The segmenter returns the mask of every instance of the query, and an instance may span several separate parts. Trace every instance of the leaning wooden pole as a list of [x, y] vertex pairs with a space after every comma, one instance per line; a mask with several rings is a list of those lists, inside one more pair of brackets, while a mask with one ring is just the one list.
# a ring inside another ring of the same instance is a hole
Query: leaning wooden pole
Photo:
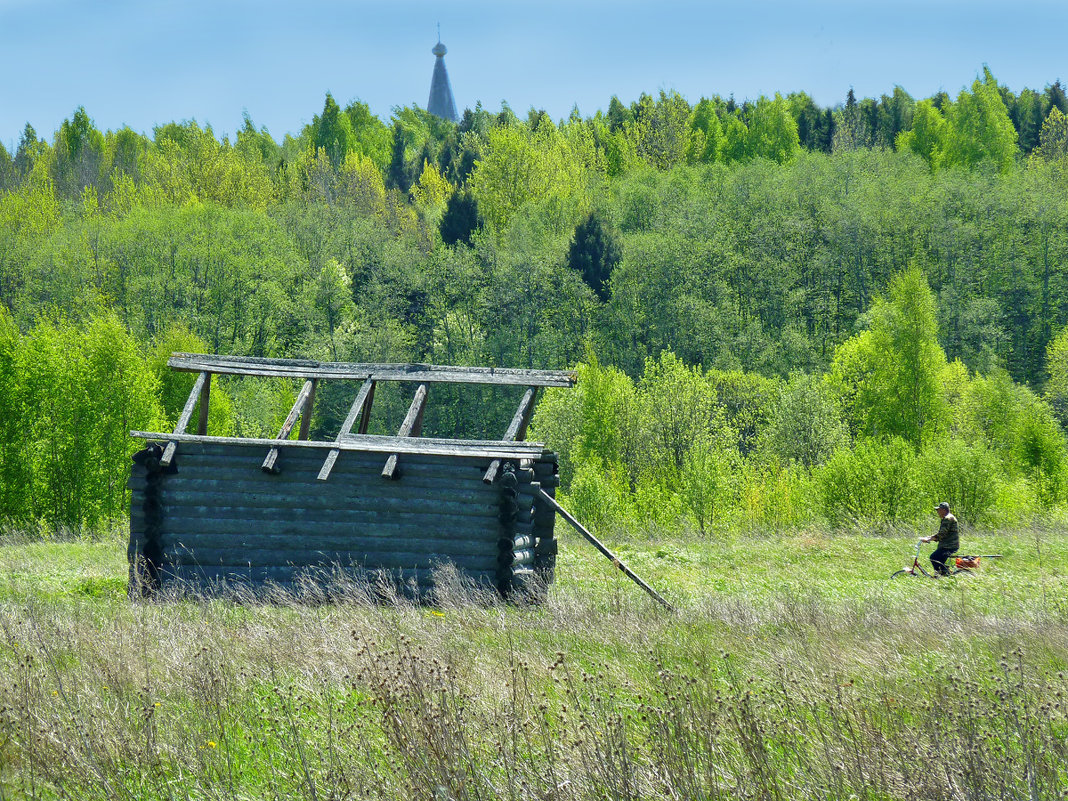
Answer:
[[555, 510], [559, 514], [600, 552], [612, 561], [615, 566], [636, 583], [652, 597], [670, 611], [675, 611], [671, 604], [631, 570], [614, 554], [595, 537], [551, 496], [542, 489], [538, 489], [538, 494], [544, 503]]

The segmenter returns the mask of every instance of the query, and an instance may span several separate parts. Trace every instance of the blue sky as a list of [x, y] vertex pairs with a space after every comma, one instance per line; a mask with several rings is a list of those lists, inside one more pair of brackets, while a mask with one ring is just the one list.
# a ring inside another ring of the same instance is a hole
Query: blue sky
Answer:
[[393, 106], [427, 102], [438, 22], [449, 53], [445, 58], [459, 109], [481, 103], [496, 111], [504, 99], [521, 115], [533, 105], [560, 119], [576, 104], [584, 115], [606, 108], [612, 93], [629, 103], [643, 91], [678, 90], [691, 101], [716, 93], [741, 99], [804, 89], [823, 105], [841, 102], [851, 84], [859, 97], [889, 93], [898, 84], [918, 98], [944, 89], [954, 95], [988, 63], [998, 80], [1016, 90], [1068, 79], [1068, 49], [1059, 42], [1068, 26], [1066, 0], [878, 2], [832, 0], [727, 2], [596, 0], [513, 2], [310, 0], [304, 3], [240, 0], [138, 0], [0, 0], [0, 141], [11, 149], [27, 120], [48, 138], [82, 104], [100, 129], [127, 125], [143, 133], [171, 120], [194, 119], [228, 135], [241, 125], [243, 110], [278, 139], [310, 122], [329, 90], [341, 104], [359, 98], [386, 121]]

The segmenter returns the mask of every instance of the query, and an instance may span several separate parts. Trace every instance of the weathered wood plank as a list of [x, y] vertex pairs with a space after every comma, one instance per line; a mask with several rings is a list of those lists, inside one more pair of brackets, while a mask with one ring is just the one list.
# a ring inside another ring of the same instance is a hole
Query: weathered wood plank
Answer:
[[[166, 522], [159, 531], [161, 544], [183, 543], [191, 549], [216, 546], [243, 547], [254, 550], [264, 547], [296, 547], [309, 550], [353, 550], [363, 548], [374, 550], [430, 550], [447, 553], [498, 553], [501, 530], [490, 522], [480, 531], [469, 521], [453, 521], [455, 525], [429, 525], [387, 520], [368, 525], [361, 523], [347, 531], [345, 526], [318, 520], [304, 528], [273, 522], [269, 525], [258, 526], [259, 521], [234, 518], [215, 519], [193, 518], [174, 518]], [[243, 523], [256, 530], [255, 534], [248, 534], [237, 526]]]
[[201, 389], [199, 416], [197, 430], [198, 435], [207, 435], [210, 403], [211, 373], [204, 373], [205, 377], [204, 383]]
[[309, 566], [330, 564], [357, 565], [373, 568], [428, 568], [436, 564], [450, 562], [463, 569], [480, 571], [492, 569], [498, 565], [496, 552], [476, 555], [462, 555], [445, 552], [418, 552], [404, 549], [376, 551], [357, 549], [329, 552], [314, 552], [301, 549], [251, 550], [240, 548], [225, 548], [213, 549], [190, 546], [171, 545], [163, 550], [163, 562], [169, 564], [245, 567], [298, 566]]
[[364, 410], [360, 418], [360, 423], [357, 430], [359, 435], [365, 435], [368, 429], [370, 417], [374, 401], [376, 385], [376, 381], [371, 380], [370, 389], [364, 405]]
[[[262, 461], [263, 451], [261, 446], [243, 446], [233, 443], [221, 446], [210, 444], [181, 442], [177, 456], [183, 469], [187, 467], [197, 470], [225, 469], [258, 471]], [[491, 459], [487, 457], [460, 457], [453, 455], [420, 453], [407, 455], [406, 464], [412, 470], [418, 469], [429, 474], [452, 475], [459, 481], [468, 481], [473, 473], [479, 482]], [[286, 450], [287, 471], [274, 477], [281, 482], [290, 473], [308, 474], [314, 479], [321, 467], [324, 449], [339, 444], [330, 442], [322, 449], [299, 447]], [[345, 450], [343, 458], [336, 462], [331, 475], [359, 476], [369, 469], [377, 478], [382, 466], [381, 452]]]
[[[520, 441], [525, 439], [526, 431], [528, 426], [539, 387], [532, 386], [528, 388], [520, 402], [519, 406], [503, 437], [503, 441]], [[483, 477], [483, 482], [490, 485], [497, 479], [502, 463], [498, 458], [492, 462]]]
[[[180, 444], [179, 454], [186, 456], [207, 456], [245, 459], [262, 448], [262, 442], [299, 449], [288, 453], [287, 459], [296, 462], [307, 458], [312, 464], [322, 456], [316, 450], [339, 448], [346, 453], [346, 461], [368, 459], [381, 462], [372, 454], [397, 451], [409, 455], [420, 454], [419, 462], [470, 466], [474, 462], [458, 462], [455, 458], [465, 458], [465, 450], [477, 452], [497, 449], [518, 461], [539, 453], [540, 443], [527, 442], [509, 443], [498, 440], [470, 440], [429, 437], [399, 438], [394, 435], [369, 435], [349, 434], [332, 441], [311, 440], [307, 441], [224, 437], [201, 438], [194, 435], [158, 434], [159, 438], [176, 437]], [[484, 459], [488, 465], [489, 458], [475, 456], [471, 459]], [[142, 438], [153, 438], [151, 432], [145, 434]], [[254, 463], [259, 464], [261, 460], [256, 458]]]
[[[431, 586], [441, 567], [378, 569], [345, 565], [326, 564], [313, 566], [279, 566], [250, 568], [241, 566], [219, 566], [169, 565], [162, 567], [161, 576], [165, 582], [187, 582], [194, 585], [225, 580], [247, 583], [251, 581], [260, 584], [265, 582], [295, 584], [303, 578], [317, 584], [329, 586], [331, 580], [353, 580], [359, 583], [366, 583], [372, 590], [379, 581], [392, 581], [403, 585], [413, 580], [422, 586]], [[477, 582], [494, 582], [495, 570], [479, 571], [466, 571], [467, 576]]]
[[[367, 416], [364, 412], [369, 411], [369, 402], [373, 397], [372, 393], [375, 383], [369, 377], [363, 383], [340, 429], [337, 439], [350, 433], [358, 417], [361, 419], [361, 428], [363, 424], [363, 418]], [[340, 449], [332, 448], [328, 454], [317, 477], [321, 481], [327, 480], [340, 453]]]
[[[306, 405], [313, 392], [317, 381], [310, 379], [305, 381], [277, 437], [281, 441], [287, 440], [298, 417], [307, 416]], [[272, 446], [262, 464], [261, 469], [265, 472], [273, 473], [278, 472], [277, 462], [279, 454], [278, 446]]]
[[498, 551], [497, 540], [490, 538], [477, 539], [467, 538], [401, 536], [381, 533], [353, 535], [316, 534], [300, 538], [288, 534], [242, 533], [237, 534], [197, 531], [193, 533], [165, 534], [167, 546], [182, 546], [194, 552], [200, 548], [215, 549], [245, 549], [255, 564], [257, 557], [254, 552], [292, 549], [309, 553], [330, 552], [353, 552], [357, 551], [376, 552], [396, 550], [413, 553], [443, 553], [470, 556], [495, 555]]
[[180, 443], [225, 444], [328, 450], [336, 448], [342, 451], [362, 451], [379, 453], [420, 454], [456, 457], [460, 458], [519, 459], [540, 455], [545, 446], [539, 443], [506, 443], [495, 441], [471, 441], [430, 438], [403, 438], [372, 435], [348, 435], [339, 441], [289, 440], [258, 438], [244, 438], [170, 434], [156, 432], [130, 431], [130, 437], [165, 442], [172, 439]]
[[[499, 488], [485, 485], [480, 481], [485, 468], [485, 461], [455, 468], [447, 464], [412, 464], [406, 459], [404, 486], [409, 490], [420, 488], [432, 490], [444, 487], [476, 491], [480, 486], [487, 495], [499, 496]], [[246, 461], [195, 461], [179, 454], [182, 481], [218, 478], [216, 474], [256, 482], [249, 474], [259, 473], [259, 457], [251, 468]], [[366, 462], [356, 465], [349, 463], [348, 459], [340, 460], [332, 470], [330, 484], [337, 484], [348, 492], [356, 492], [364, 483], [373, 480], [380, 484], [381, 456], [376, 454], [378, 461], [373, 464]], [[306, 460], [298, 463], [287, 458], [285, 472], [270, 476], [274, 487], [293, 485], [316, 486], [322, 490], [324, 485], [317, 480], [315, 469], [320, 466], [318, 460], [310, 464]], [[175, 483], [177, 479], [168, 478], [168, 483]], [[395, 488], [394, 492], [407, 491]]]
[[167, 363], [174, 369], [181, 371], [204, 371], [221, 374], [287, 377], [309, 379], [362, 380], [369, 377], [377, 381], [397, 381], [427, 383], [441, 382], [508, 385], [572, 387], [576, 381], [576, 374], [572, 371], [532, 370], [508, 368], [453, 366], [421, 364], [386, 364], [321, 362], [309, 360], [279, 359], [175, 353]]
[[298, 440], [307, 440], [309, 436], [311, 420], [314, 408], [314, 402], [318, 381], [317, 379], [311, 379], [311, 388], [308, 397], [300, 414], [301, 424], [298, 434]]
[[373, 470], [365, 468], [344, 473], [335, 470], [333, 475], [340, 475], [345, 480], [326, 485], [316, 480], [315, 474], [309, 470], [287, 467], [285, 472], [268, 480], [257, 471], [247, 469], [244, 465], [190, 466], [183, 460], [178, 477], [167, 476], [163, 483], [163, 491], [174, 488], [244, 492], [269, 492], [278, 499], [289, 497], [291, 492], [303, 497], [313, 493], [317, 497], [343, 499], [355, 494], [362, 494], [374, 498], [409, 498], [415, 495], [484, 499], [495, 504], [500, 501], [500, 489], [483, 484], [477, 471], [472, 470], [465, 481], [446, 470], [434, 470], [427, 466], [418, 471], [405, 469], [405, 481], [401, 485], [381, 481], [381, 461]]
[[167, 491], [162, 499], [166, 514], [177, 514], [180, 506], [201, 509], [206, 516], [210, 516], [213, 509], [237, 509], [262, 510], [267, 514], [288, 518], [290, 508], [308, 511], [315, 509], [388, 514], [454, 515], [497, 518], [499, 511], [496, 504], [481, 502], [477, 499], [466, 500], [448, 499], [445, 495], [431, 498], [407, 496], [350, 496], [346, 498], [331, 497], [323, 498], [314, 494], [286, 494], [281, 496], [266, 492], [243, 492], [239, 494], [230, 491], [223, 485], [210, 492], [193, 490]]
[[[423, 416], [428, 394], [428, 389], [426, 383], [421, 383], [417, 388], [408, 411], [402, 423], [397, 436], [403, 438], [417, 438], [421, 432]], [[397, 477], [398, 454], [393, 453], [388, 458], [381, 472], [382, 479], [392, 480]]]
[[[198, 376], [183, 408], [174, 430], [175, 433], [184, 433], [188, 425], [202, 389], [209, 377], [209, 373], [201, 372]], [[169, 441], [160, 460], [160, 465], [167, 468], [172, 462], [177, 446], [176, 441]]]
[[675, 611], [671, 604], [629, 568], [556, 501], [555, 498], [540, 490], [541, 500], [562, 517], [603, 555], [610, 559], [616, 567], [636, 583], [652, 597], [670, 611]]

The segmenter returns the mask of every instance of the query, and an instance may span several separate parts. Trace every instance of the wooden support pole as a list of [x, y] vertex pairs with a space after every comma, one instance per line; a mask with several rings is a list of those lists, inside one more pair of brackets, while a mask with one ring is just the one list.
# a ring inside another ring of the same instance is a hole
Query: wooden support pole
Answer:
[[542, 501], [559, 514], [586, 539], [605, 556], [611, 560], [615, 566], [636, 583], [652, 597], [670, 611], [675, 612], [674, 608], [664, 598], [626, 566], [622, 561], [597, 539], [571, 515], [551, 496], [539, 488], [538, 493]]
[[[304, 413], [306, 404], [313, 392], [314, 386], [314, 381], [310, 379], [305, 382], [276, 439], [283, 440], [288, 438], [298, 418]], [[278, 473], [277, 461], [279, 453], [277, 446], [271, 447], [261, 467], [264, 472]]]
[[205, 376], [205, 380], [201, 389], [200, 397], [199, 416], [197, 430], [197, 435], [207, 435], [208, 425], [211, 381], [211, 373], [201, 373]]
[[298, 434], [298, 439], [303, 440], [307, 440], [309, 436], [310, 426], [314, 405], [314, 401], [317, 387], [318, 379], [312, 379], [309, 395], [301, 414], [301, 425]]
[[[503, 441], [524, 441], [538, 390], [537, 386], [532, 386], [527, 389], [511, 422], [503, 437]], [[501, 460], [494, 460], [487, 469], [483, 477], [483, 483], [492, 484], [496, 479], [500, 471], [501, 465]]]
[[370, 388], [364, 405], [363, 412], [360, 419], [360, 424], [358, 430], [358, 434], [366, 434], [368, 429], [370, 415], [373, 404], [375, 394], [375, 390], [377, 382], [371, 379]]
[[[207, 386], [211, 375], [202, 371], [198, 376], [190, 393], [175, 428], [174, 433], [185, 433], [197, 401], [202, 392], [203, 388]], [[169, 441], [160, 460], [161, 467], [169, 467], [173, 460], [177, 445], [176, 441]], [[201, 415], [203, 416], [203, 405]]]
[[[427, 384], [419, 384], [409, 409], [398, 433], [397, 437], [418, 437], [421, 431], [423, 417], [427, 396]], [[398, 454], [391, 454], [382, 470], [382, 478], [391, 480], [397, 477]]]
[[[343, 423], [338, 435], [337, 440], [350, 433], [358, 416], [363, 416], [369, 398], [374, 386], [374, 382], [369, 377], [363, 383]], [[341, 451], [337, 448], [330, 450], [316, 479], [323, 481], [327, 480]]]

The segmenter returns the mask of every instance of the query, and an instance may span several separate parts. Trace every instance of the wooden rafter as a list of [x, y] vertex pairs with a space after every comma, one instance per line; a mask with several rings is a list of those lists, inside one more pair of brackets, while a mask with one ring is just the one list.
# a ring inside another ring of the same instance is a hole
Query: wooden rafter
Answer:
[[[298, 418], [302, 418], [301, 435], [299, 440], [306, 440], [307, 436], [306, 424], [311, 415], [311, 404], [313, 400], [317, 381], [313, 378], [305, 381], [278, 435], [277, 440], [287, 440]], [[273, 473], [279, 472], [277, 461], [279, 453], [277, 446], [272, 446], [269, 451], [261, 466], [263, 471]]]
[[[206, 394], [202, 394], [204, 388], [209, 385], [210, 374], [201, 372], [198, 376], [190, 393], [174, 430], [176, 434], [185, 433], [198, 399], [202, 401], [200, 417], [206, 430], [206, 415], [205, 411], [207, 407]], [[160, 466], [169, 467], [172, 462], [177, 446], [177, 442], [173, 440], [168, 442], [160, 461]]]
[[[423, 416], [428, 393], [427, 384], [420, 384], [417, 388], [411, 404], [397, 435], [400, 438], [418, 437], [421, 432]], [[389, 456], [382, 471], [382, 477], [386, 479], [393, 479], [397, 477], [398, 454], [394, 453]]]
[[[363, 419], [368, 416], [370, 402], [373, 398], [374, 381], [368, 377], [363, 383], [343, 423], [337, 438], [339, 440], [350, 433], [358, 417], [361, 419], [361, 428], [364, 428]], [[335, 448], [330, 450], [318, 475], [318, 480], [327, 480], [340, 453], [339, 449]]]
[[[520, 402], [519, 406], [503, 438], [505, 442], [521, 441], [525, 439], [538, 389], [535, 385], [528, 388]], [[483, 483], [492, 484], [496, 479], [501, 469], [501, 460], [493, 460], [483, 476]]]

